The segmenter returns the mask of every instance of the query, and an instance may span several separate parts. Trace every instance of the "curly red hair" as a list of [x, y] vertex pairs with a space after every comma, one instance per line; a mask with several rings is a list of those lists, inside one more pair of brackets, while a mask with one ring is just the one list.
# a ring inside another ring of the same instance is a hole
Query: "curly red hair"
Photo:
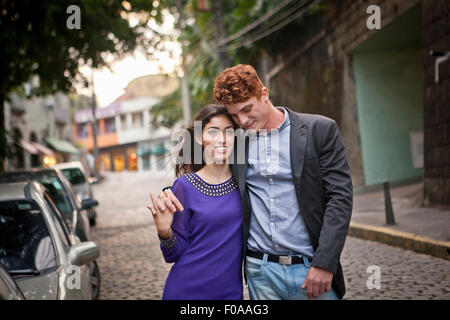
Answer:
[[251, 65], [240, 64], [226, 69], [216, 78], [214, 88], [214, 96], [217, 102], [225, 105], [238, 103], [246, 101], [254, 96], [259, 100], [260, 100], [263, 84], [255, 70]]

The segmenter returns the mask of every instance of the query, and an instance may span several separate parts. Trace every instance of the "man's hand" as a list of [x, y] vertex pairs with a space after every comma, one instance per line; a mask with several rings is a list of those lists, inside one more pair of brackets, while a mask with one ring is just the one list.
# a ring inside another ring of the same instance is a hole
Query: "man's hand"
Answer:
[[331, 285], [333, 277], [333, 273], [327, 270], [317, 267], [311, 267], [303, 284], [301, 289], [307, 289], [307, 295], [308, 299], [315, 298], [319, 297], [317, 296], [331, 290]]
[[160, 211], [163, 212], [167, 209], [172, 213], [174, 213], [177, 211], [181, 212], [181, 211], [185, 210], [179, 201], [170, 189], [167, 190], [163, 191], [162, 190], [158, 197], [158, 201], [156, 201], [156, 206], [154, 207], [149, 208], [154, 216], [156, 213], [155, 207], [159, 208]]

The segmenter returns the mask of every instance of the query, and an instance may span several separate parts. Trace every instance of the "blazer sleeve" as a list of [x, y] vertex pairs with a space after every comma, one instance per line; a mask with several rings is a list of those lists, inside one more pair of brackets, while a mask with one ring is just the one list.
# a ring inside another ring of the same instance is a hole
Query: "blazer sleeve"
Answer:
[[336, 122], [333, 119], [326, 128], [322, 141], [319, 159], [322, 175], [322, 180], [324, 188], [325, 204], [325, 211], [317, 248], [314, 255], [311, 265], [331, 271], [335, 275], [348, 230], [351, 218], [353, 202], [353, 189], [349, 166], [346, 157], [346, 151]]
[[172, 191], [182, 205], [184, 210], [175, 212], [171, 228], [173, 232], [172, 236], [168, 239], [160, 239], [160, 247], [164, 258], [167, 263], [176, 262], [183, 253], [189, 244], [189, 236], [188, 232], [189, 218], [189, 211], [190, 213], [188, 198], [183, 185], [180, 181], [181, 177], [173, 183]]

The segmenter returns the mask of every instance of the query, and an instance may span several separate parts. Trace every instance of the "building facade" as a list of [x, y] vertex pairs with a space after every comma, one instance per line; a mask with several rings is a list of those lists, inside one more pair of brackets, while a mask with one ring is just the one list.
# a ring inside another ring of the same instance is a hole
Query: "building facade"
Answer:
[[[164, 79], [160, 76], [144, 76], [136, 79], [129, 84], [124, 95], [115, 102], [103, 108], [97, 108], [96, 116], [97, 138], [97, 146], [99, 154], [98, 165], [102, 170], [113, 171], [127, 170], [132, 171], [160, 171], [171, 170], [172, 166], [169, 154], [171, 147], [171, 130], [163, 127], [157, 128], [152, 125], [150, 110], [160, 99], [157, 94], [148, 89], [149, 85], [154, 91], [160, 80]], [[94, 152], [93, 123], [92, 108], [76, 111], [73, 127], [74, 140], [92, 153]], [[168, 79], [164, 90], [170, 93], [167, 89], [176, 90], [178, 79]]]
[[[69, 97], [66, 94], [60, 93], [43, 97], [31, 97], [28, 93], [32, 85], [28, 82], [25, 86], [25, 96], [21, 96], [16, 93], [10, 94], [10, 101], [5, 104], [5, 128], [10, 134], [8, 141], [13, 150], [14, 158], [6, 161], [6, 170], [25, 169], [35, 167], [49, 166], [56, 163], [75, 160], [77, 159], [78, 151], [76, 147], [71, 144], [72, 139], [71, 120], [70, 110], [71, 106]], [[37, 79], [33, 85], [38, 85]]]

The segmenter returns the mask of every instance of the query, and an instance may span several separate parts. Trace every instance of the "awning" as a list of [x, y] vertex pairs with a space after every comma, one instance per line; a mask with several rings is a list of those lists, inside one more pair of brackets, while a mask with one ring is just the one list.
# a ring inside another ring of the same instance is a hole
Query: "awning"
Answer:
[[79, 154], [79, 152], [77, 148], [70, 143], [64, 140], [60, 140], [56, 138], [50, 137], [49, 137], [44, 140], [55, 150], [55, 151], [63, 153], [75, 154]]
[[26, 150], [27, 151], [32, 154], [38, 154], [39, 152], [38, 150], [33, 144], [28, 142], [23, 139], [22, 138], [19, 142], [19, 146]]
[[160, 145], [154, 145], [151, 150], [152, 154], [160, 155], [166, 153], [168, 151], [164, 146]]
[[32, 145], [42, 154], [52, 156], [50, 155], [54, 155], [54, 152], [50, 149], [36, 142], [31, 142]]
[[145, 149], [138, 149], [137, 154], [138, 156], [143, 157], [151, 155], [152, 151], [151, 153], [151, 150]]

